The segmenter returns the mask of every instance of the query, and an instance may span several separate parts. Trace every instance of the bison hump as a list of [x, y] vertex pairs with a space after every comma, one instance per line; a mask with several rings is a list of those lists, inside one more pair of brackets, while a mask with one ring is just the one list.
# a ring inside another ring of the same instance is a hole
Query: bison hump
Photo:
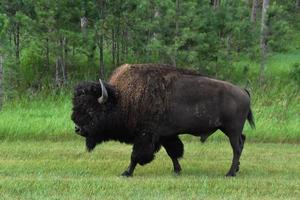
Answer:
[[169, 99], [174, 81], [184, 74], [193, 75], [198, 75], [196, 72], [180, 69], [167, 65], [145, 64], [136, 64], [132, 65], [128, 64], [124, 64], [115, 70], [108, 82], [115, 87], [118, 92], [119, 102], [122, 109], [123, 113], [127, 115], [125, 118], [134, 124], [143, 121], [146, 123], [150, 121], [155, 123], [167, 119], [162, 119], [169, 108]]

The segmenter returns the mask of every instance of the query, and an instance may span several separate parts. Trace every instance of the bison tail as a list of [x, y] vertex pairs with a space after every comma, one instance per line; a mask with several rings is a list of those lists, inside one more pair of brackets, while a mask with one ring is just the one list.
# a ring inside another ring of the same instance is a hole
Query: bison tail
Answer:
[[252, 129], [255, 129], [255, 125], [254, 118], [251, 108], [250, 107], [249, 112], [247, 118], [248, 121]]
[[[256, 128], [255, 127], [254, 117], [250, 106], [249, 111], [247, 118], [247, 119], [252, 129]], [[248, 95], [250, 99], [250, 94], [249, 90], [245, 89], [244, 89]]]

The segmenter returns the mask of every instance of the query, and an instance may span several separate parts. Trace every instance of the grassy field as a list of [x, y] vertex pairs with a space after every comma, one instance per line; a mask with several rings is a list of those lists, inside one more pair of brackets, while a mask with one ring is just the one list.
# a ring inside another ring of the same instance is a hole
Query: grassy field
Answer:
[[[256, 123], [256, 129], [252, 130], [247, 123], [244, 130], [247, 137], [246, 145], [241, 160], [241, 171], [236, 178], [224, 178], [225, 174], [229, 168], [232, 157], [231, 147], [224, 134], [218, 133], [209, 138], [207, 143], [201, 144], [198, 137], [183, 136], [185, 147], [185, 156], [181, 163], [184, 170], [180, 176], [173, 175], [171, 161], [163, 150], [158, 153], [156, 161], [144, 167], [138, 167], [133, 178], [124, 178], [119, 176], [127, 166], [130, 158], [131, 147], [116, 143], [108, 143], [96, 148], [95, 152], [90, 154], [85, 151], [84, 142], [74, 134], [74, 126], [70, 119], [71, 111], [71, 91], [58, 94], [26, 94], [22, 97], [6, 99], [4, 106], [0, 113], [0, 199], [120, 199], [300, 199], [300, 87], [288, 78], [289, 71], [294, 63], [300, 63], [300, 51], [286, 55], [280, 53], [269, 58], [267, 72], [269, 82], [262, 87], [252, 82], [251, 87], [252, 106]], [[243, 70], [243, 65], [248, 65], [258, 69], [259, 65], [250, 61], [236, 63], [237, 70]], [[248, 76], [257, 76], [258, 70], [254, 71]]]
[[132, 179], [119, 176], [127, 166], [130, 157], [131, 147], [117, 143], [107, 143], [97, 147], [93, 153], [86, 153], [83, 141], [75, 140], [74, 141], [54, 142], [48, 141], [36, 142], [8, 141], [0, 143], [0, 199], [99, 199], [300, 199], [300, 146], [291, 144], [247, 143], [241, 159], [241, 169], [236, 178], [225, 178], [224, 176], [230, 166], [231, 158], [231, 148], [228, 142], [210, 142], [203, 144], [199, 142], [185, 142], [185, 155], [181, 162], [183, 170], [181, 176], [175, 176], [172, 172], [171, 162], [164, 150], [160, 151], [153, 162], [143, 167], [138, 166]]

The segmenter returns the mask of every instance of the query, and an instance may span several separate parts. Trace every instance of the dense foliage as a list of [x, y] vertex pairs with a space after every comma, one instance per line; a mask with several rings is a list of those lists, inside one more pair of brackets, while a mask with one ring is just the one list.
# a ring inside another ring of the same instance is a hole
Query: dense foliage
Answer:
[[[34, 91], [46, 87], [62, 87], [75, 80], [84, 79], [94, 79], [100, 76], [107, 77], [114, 68], [123, 63], [170, 63], [176, 66], [193, 68], [212, 75], [226, 79], [235, 69], [233, 63], [243, 58], [259, 61], [260, 55], [259, 43], [260, 39], [260, 19], [261, 1], [259, 1], [258, 13], [255, 21], [250, 20], [252, 5], [252, 0], [223, 0], [219, 1], [199, 0], [160, 0], [67, 0], [63, 1], [45, 0], [2, 0], [0, 6], [0, 54], [4, 59], [4, 80], [8, 89], [29, 89]], [[293, 25], [298, 10], [295, 1], [275, 0], [270, 6], [267, 23], [270, 26], [268, 36], [269, 52], [280, 52], [289, 50], [294, 47], [288, 43], [299, 28]], [[244, 65], [243, 73], [251, 70], [251, 66]], [[213, 4], [219, 2], [217, 6]]]

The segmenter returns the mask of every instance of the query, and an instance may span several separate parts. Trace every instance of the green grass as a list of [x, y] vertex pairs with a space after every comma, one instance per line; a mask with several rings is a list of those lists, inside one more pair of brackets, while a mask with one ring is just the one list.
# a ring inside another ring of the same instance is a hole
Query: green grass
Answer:
[[[277, 85], [279, 81], [284, 82], [284, 84], [290, 83], [294, 82], [289, 77], [291, 71], [294, 64], [300, 63], [300, 49], [296, 49], [286, 53], [278, 53], [269, 55], [266, 62], [266, 66], [265, 73], [267, 80], [267, 84], [272, 84], [269, 82], [274, 82], [274, 80]], [[239, 61], [234, 62], [231, 74], [229, 74], [230, 78], [237, 82], [246, 83], [246, 80], [249, 79], [252, 85], [256, 85], [256, 79], [257, 81], [259, 76], [260, 70], [260, 63], [256, 60], [252, 60], [246, 57], [242, 57]], [[247, 66], [249, 71], [244, 75], [245, 66]]]
[[203, 144], [199, 142], [185, 142], [185, 155], [181, 162], [183, 170], [181, 176], [175, 176], [172, 172], [171, 162], [164, 150], [160, 151], [153, 162], [143, 167], [138, 166], [132, 179], [119, 176], [127, 166], [130, 158], [131, 146], [115, 143], [107, 143], [97, 147], [93, 153], [86, 153], [83, 141], [75, 140], [62, 142], [40, 141], [12, 141], [0, 142], [0, 199], [115, 199], [300, 199], [300, 146], [291, 144], [247, 143], [241, 159], [241, 170], [235, 178], [225, 178], [224, 176], [230, 165], [232, 153], [229, 142], [210, 142]]
[[300, 94], [298, 89], [293, 87], [285, 86], [280, 86], [276, 89], [268, 87], [251, 92], [253, 93], [252, 98], [253, 110], [257, 127], [255, 130], [249, 130], [246, 126], [246, 133], [251, 137], [257, 141], [288, 142], [300, 142]]
[[71, 95], [66, 95], [47, 97], [43, 95], [42, 96], [31, 98], [25, 97], [5, 104], [2, 111], [0, 113], [0, 138], [5, 139], [32, 139], [37, 140], [55, 138], [59, 137], [59, 139], [68, 138], [68, 139], [72, 138], [74, 129], [72, 122], [70, 118], [71, 114]]
[[198, 138], [190, 136], [182, 136], [185, 144], [185, 157], [181, 162], [183, 171], [180, 176], [173, 176], [171, 162], [163, 150], [159, 152], [155, 161], [144, 167], [138, 167], [133, 178], [124, 178], [119, 176], [127, 166], [130, 158], [131, 147], [116, 143], [108, 143], [100, 146], [91, 154], [85, 152], [84, 141], [80, 140], [74, 133], [73, 123], [70, 119], [71, 111], [71, 94], [67, 92], [58, 95], [40, 94], [36, 96], [26, 95], [17, 99], [6, 99], [4, 106], [0, 113], [0, 199], [120, 199], [300, 199], [300, 87], [288, 77], [293, 63], [300, 63], [300, 51], [296, 50], [287, 54], [278, 54], [270, 56], [267, 65], [267, 83], [261, 88], [256, 82], [259, 70], [259, 65], [251, 60], [245, 60], [235, 63], [237, 78], [240, 82], [246, 78], [241, 75], [245, 65], [251, 67], [248, 76], [251, 81], [251, 92], [252, 106], [256, 123], [256, 129], [252, 130], [247, 123], [244, 130], [247, 137], [246, 145], [241, 160], [241, 171], [236, 178], [224, 178], [225, 174], [229, 168], [232, 157], [231, 147], [224, 134], [219, 132], [210, 137], [207, 143], [201, 144]]

